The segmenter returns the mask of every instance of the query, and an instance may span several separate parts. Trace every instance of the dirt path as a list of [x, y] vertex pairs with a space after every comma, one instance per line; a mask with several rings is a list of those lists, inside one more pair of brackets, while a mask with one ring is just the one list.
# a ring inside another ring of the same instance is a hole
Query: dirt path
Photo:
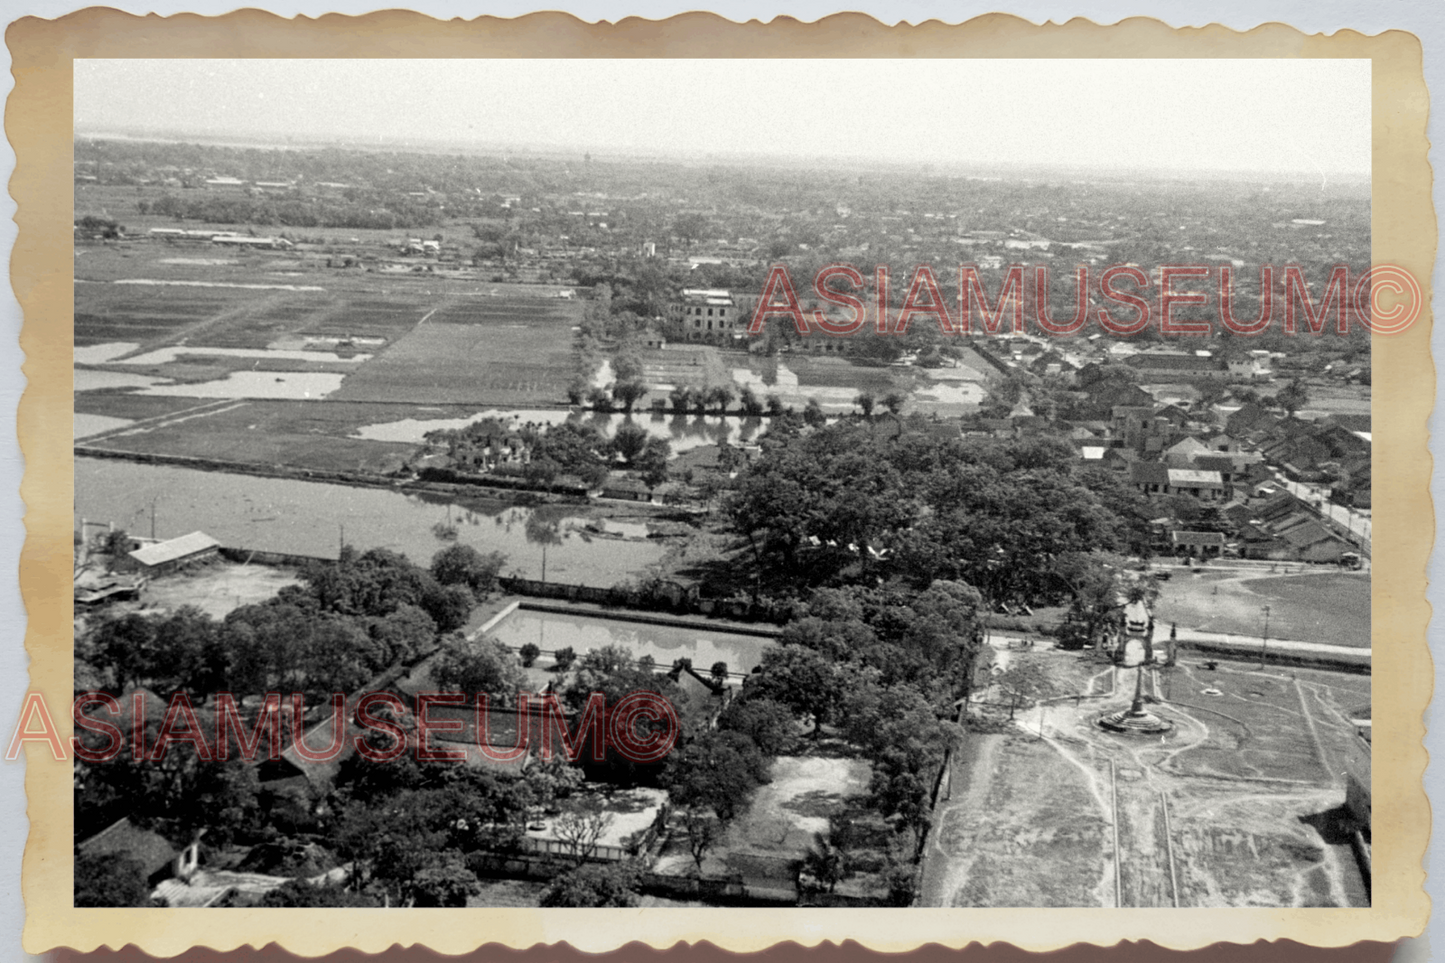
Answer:
[[917, 905], [928, 907], [951, 907], [955, 893], [966, 883], [972, 863], [971, 849], [958, 854], [945, 848], [943, 840], [959, 831], [959, 825], [972, 818], [982, 807], [990, 789], [996, 756], [1005, 739], [1004, 735], [970, 734], [963, 745], [953, 755], [944, 798], [940, 799], [925, 852], [924, 870]]

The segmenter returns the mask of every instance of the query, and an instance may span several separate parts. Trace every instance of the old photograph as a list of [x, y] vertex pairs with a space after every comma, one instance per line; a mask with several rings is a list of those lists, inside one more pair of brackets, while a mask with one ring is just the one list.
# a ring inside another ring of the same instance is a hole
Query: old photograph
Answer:
[[1372, 336], [1389, 332], [1372, 273], [1370, 60], [92, 60], [74, 61], [74, 907], [325, 907], [1362, 908], [1371, 900]]

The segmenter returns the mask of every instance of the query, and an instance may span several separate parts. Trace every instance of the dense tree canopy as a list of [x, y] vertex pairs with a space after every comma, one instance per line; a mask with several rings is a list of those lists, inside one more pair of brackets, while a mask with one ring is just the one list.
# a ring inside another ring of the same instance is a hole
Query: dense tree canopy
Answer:
[[842, 422], [817, 429], [789, 445], [772, 448], [744, 474], [725, 508], [735, 528], [749, 540], [764, 588], [784, 595], [811, 586], [901, 578], [920, 588], [939, 578], [967, 582], [992, 600], [1036, 598], [1053, 584], [1043, 573], [1059, 553], [1119, 548], [1123, 531], [1118, 515], [1102, 499], [1121, 500], [1117, 486], [1080, 469], [1071, 446], [1051, 439], [980, 440], [938, 437], [921, 418], [902, 422]]

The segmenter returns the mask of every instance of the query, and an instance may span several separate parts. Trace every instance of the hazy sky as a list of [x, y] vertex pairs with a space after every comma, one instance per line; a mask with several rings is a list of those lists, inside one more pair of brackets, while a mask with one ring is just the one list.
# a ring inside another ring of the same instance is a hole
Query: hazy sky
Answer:
[[77, 131], [139, 129], [330, 138], [464, 141], [486, 146], [556, 147], [607, 153], [733, 153], [864, 158], [879, 161], [984, 164], [1057, 164], [1107, 167], [1369, 174], [1370, 168], [1370, 63], [1364, 60], [79, 60], [75, 62], [74, 118]]

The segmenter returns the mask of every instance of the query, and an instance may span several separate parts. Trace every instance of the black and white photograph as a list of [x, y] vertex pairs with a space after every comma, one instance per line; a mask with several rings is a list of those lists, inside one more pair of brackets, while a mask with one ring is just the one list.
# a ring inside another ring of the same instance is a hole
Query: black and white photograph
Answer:
[[1372, 340], [1405, 321], [1378, 295], [1412, 282], [1371, 261], [1371, 60], [620, 60], [77, 59], [74, 63], [74, 907], [1365, 908], [1371, 900]]

